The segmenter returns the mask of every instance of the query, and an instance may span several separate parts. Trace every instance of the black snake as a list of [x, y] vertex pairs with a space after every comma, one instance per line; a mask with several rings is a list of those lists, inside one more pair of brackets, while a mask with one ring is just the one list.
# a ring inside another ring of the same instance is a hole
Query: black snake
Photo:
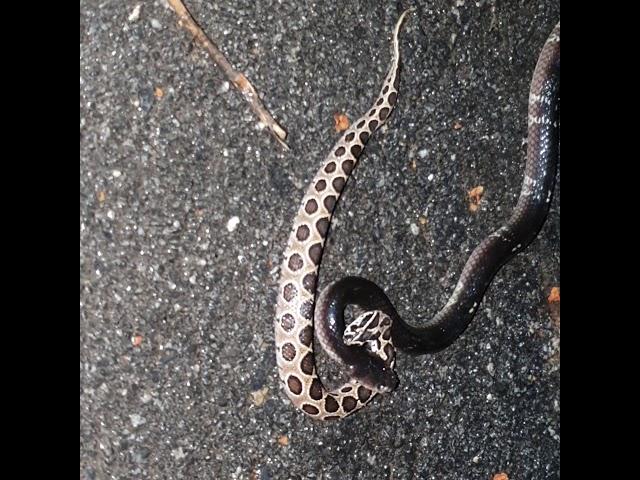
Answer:
[[[314, 418], [324, 420], [342, 418], [362, 408], [378, 393], [391, 391], [398, 384], [394, 371], [395, 347], [414, 354], [436, 352], [451, 344], [468, 326], [496, 272], [535, 238], [546, 217], [554, 185], [558, 147], [558, 117], [560, 53], [560, 23], [556, 25], [542, 49], [532, 79], [529, 98], [527, 158], [523, 185], [516, 207], [507, 223], [482, 241], [469, 257], [455, 288], [444, 308], [422, 327], [414, 327], [404, 322], [382, 290], [373, 282], [357, 277], [348, 277], [328, 285], [316, 300], [317, 275], [327, 232], [335, 205], [368, 139], [388, 118], [397, 101], [399, 74], [399, 29], [409, 9], [401, 15], [394, 30], [392, 64], [373, 107], [347, 130], [333, 148], [308, 188], [294, 222], [282, 266], [276, 307], [275, 336], [278, 369], [285, 391], [295, 406]], [[315, 321], [317, 338], [330, 357], [346, 366], [351, 380], [333, 391], [326, 389], [317, 375], [313, 346]], [[349, 303], [360, 307], [366, 311], [345, 329], [344, 310]]]

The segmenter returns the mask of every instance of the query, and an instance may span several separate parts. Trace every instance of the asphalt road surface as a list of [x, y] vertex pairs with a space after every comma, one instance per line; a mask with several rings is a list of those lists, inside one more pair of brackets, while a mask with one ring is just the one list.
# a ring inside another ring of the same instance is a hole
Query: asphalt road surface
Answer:
[[[346, 274], [366, 276], [383, 286], [405, 320], [419, 325], [444, 305], [472, 248], [507, 218], [519, 194], [525, 160], [528, 86], [540, 48], [560, 16], [558, 1], [302, 2], [287, 0], [184, 2], [204, 30], [257, 88], [270, 111], [288, 131], [291, 150], [285, 153], [258, 124], [242, 97], [179, 25], [165, 2], [82, 1], [80, 7], [80, 415], [80, 479], [494, 479], [560, 479], [559, 313], [547, 297], [560, 282], [559, 174], [549, 217], [536, 241], [498, 273], [470, 327], [455, 344], [441, 353], [419, 357], [398, 356], [399, 388], [344, 421], [317, 424], [293, 408], [281, 390], [276, 370], [272, 326], [279, 264], [294, 215], [304, 190], [335, 140], [334, 113], [354, 120], [371, 105], [389, 65], [391, 31], [403, 7], [417, 5], [401, 34], [402, 71], [398, 104], [387, 126], [370, 141], [336, 211], [320, 276], [320, 287]], [[481, 185], [485, 190], [476, 212], [470, 210], [468, 192]]]

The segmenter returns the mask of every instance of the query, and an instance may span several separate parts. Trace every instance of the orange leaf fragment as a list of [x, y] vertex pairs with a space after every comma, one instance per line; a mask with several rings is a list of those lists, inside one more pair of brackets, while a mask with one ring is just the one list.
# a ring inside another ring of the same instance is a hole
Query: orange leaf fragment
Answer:
[[560, 291], [559, 287], [552, 287], [551, 290], [550, 294], [548, 297], [548, 303], [559, 303], [560, 301]]
[[350, 125], [348, 117], [345, 115], [340, 113], [336, 113], [334, 114], [334, 118], [335, 128], [336, 132], [341, 132], [346, 130], [349, 126]]
[[469, 209], [471, 212], [475, 212], [478, 210], [480, 202], [484, 192], [484, 186], [477, 186], [472, 189], [468, 192], [469, 202]]

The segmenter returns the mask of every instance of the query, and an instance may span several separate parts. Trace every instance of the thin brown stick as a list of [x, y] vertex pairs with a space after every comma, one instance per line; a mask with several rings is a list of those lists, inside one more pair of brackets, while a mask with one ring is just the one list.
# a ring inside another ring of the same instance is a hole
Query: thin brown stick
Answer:
[[288, 133], [278, 124], [264, 106], [256, 90], [243, 73], [235, 70], [230, 63], [214, 43], [207, 36], [197, 24], [182, 2], [181, 0], [168, 0], [169, 3], [179, 17], [179, 24], [192, 34], [195, 40], [207, 51], [229, 80], [243, 95], [253, 111], [258, 117], [260, 121], [270, 132], [285, 150], [290, 150], [285, 141]]

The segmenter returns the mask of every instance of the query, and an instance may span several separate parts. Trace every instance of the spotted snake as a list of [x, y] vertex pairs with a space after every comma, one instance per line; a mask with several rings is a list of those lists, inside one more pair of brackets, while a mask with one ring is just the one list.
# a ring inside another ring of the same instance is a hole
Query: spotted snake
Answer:
[[[466, 328], [473, 317], [495, 273], [511, 258], [526, 247], [535, 237], [546, 217], [554, 183], [558, 140], [556, 115], [559, 92], [559, 22], [543, 46], [532, 80], [529, 99], [528, 146], [523, 186], [514, 212], [506, 224], [483, 240], [470, 256], [451, 296], [444, 308], [421, 328], [404, 323], [382, 290], [372, 282], [358, 277], [348, 277], [328, 285], [316, 299], [317, 276], [325, 240], [336, 203], [365, 145], [373, 133], [385, 123], [397, 102], [399, 77], [399, 30], [409, 9], [400, 16], [393, 33], [393, 53], [391, 66], [372, 108], [348, 128], [334, 146], [305, 193], [285, 250], [278, 290], [275, 324], [276, 359], [280, 378], [286, 393], [295, 406], [313, 418], [321, 420], [339, 419], [355, 412], [370, 402], [376, 394], [392, 391], [398, 383], [394, 368], [396, 347], [410, 353], [420, 354], [438, 351], [452, 343]], [[329, 356], [347, 368], [350, 380], [334, 390], [328, 390], [318, 376], [313, 347], [315, 322], [316, 338]], [[352, 303], [366, 311], [346, 328], [344, 322], [344, 309]]]

